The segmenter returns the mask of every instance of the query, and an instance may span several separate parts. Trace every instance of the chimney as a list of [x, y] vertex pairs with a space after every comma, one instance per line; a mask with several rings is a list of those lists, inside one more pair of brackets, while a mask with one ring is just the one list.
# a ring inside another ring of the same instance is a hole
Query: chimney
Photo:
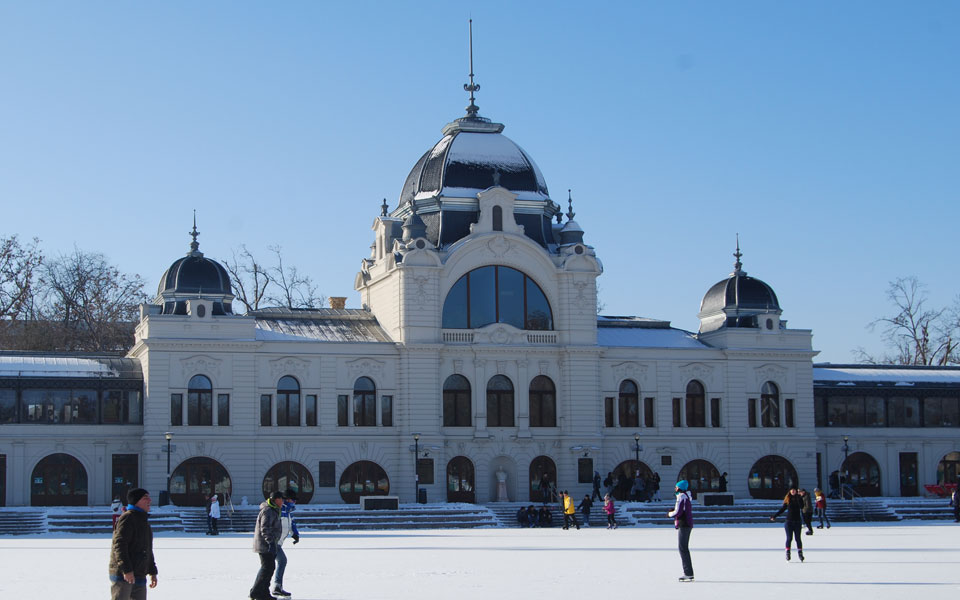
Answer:
[[330, 305], [330, 309], [345, 309], [346, 297], [329, 297]]

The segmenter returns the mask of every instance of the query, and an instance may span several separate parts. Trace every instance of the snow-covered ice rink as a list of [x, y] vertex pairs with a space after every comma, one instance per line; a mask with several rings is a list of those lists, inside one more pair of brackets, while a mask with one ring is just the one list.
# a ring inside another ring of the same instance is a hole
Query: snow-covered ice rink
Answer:
[[[717, 599], [759, 597], [771, 599], [909, 599], [925, 597], [955, 597], [960, 591], [960, 525], [942, 523], [841, 525], [804, 537], [806, 563], [784, 561], [782, 525], [695, 527], [690, 543], [697, 582], [679, 584], [680, 564], [673, 528], [583, 529], [579, 531], [510, 529], [349, 532], [305, 532], [298, 545], [285, 544], [289, 561], [284, 584], [295, 600], [332, 599], [460, 600], [506, 598], [664, 598], [675, 593]], [[9, 537], [0, 537], [1, 569], [0, 598], [30, 597], [78, 600], [109, 598], [106, 568], [109, 538], [84, 536]], [[225, 534], [218, 537], [158, 534], [154, 542], [161, 583], [147, 594], [151, 600], [197, 598], [210, 600], [246, 598], [259, 563], [247, 534]]]

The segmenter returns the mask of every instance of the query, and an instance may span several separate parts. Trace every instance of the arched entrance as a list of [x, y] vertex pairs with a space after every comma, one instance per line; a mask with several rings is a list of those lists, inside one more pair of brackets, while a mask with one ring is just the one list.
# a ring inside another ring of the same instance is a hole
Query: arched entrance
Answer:
[[382, 495], [388, 495], [390, 488], [389, 480], [385, 471], [376, 463], [369, 461], [358, 461], [348, 466], [341, 475], [339, 487], [340, 494], [345, 503], [358, 504], [361, 496]]
[[205, 506], [211, 495], [216, 492], [224, 498], [232, 493], [232, 484], [230, 476], [224, 466], [210, 457], [193, 457], [179, 464], [171, 475], [170, 484], [170, 499], [173, 504], [181, 506]]
[[752, 466], [748, 475], [748, 489], [752, 498], [761, 499], [783, 499], [791, 486], [798, 485], [799, 481], [796, 470], [788, 460], [778, 455], [769, 455], [761, 458]]
[[556, 500], [557, 484], [556, 474], [557, 472], [555, 463], [550, 457], [544, 456], [538, 456], [531, 462], [529, 470], [529, 477], [530, 493], [529, 497], [531, 502], [548, 502]]
[[688, 481], [689, 485], [689, 490], [695, 493], [713, 491], [719, 490], [719, 482], [720, 474], [716, 467], [708, 461], [700, 459], [696, 459], [687, 463], [680, 471], [679, 475], [679, 479]]
[[447, 494], [447, 502], [476, 503], [475, 486], [475, 471], [473, 463], [466, 457], [462, 456], [457, 456], [448, 462], [446, 470]]
[[88, 506], [88, 482], [86, 470], [80, 462], [73, 456], [63, 453], [55, 453], [47, 456], [37, 463], [33, 470], [31, 478], [31, 506]]
[[944, 456], [938, 465], [937, 472], [937, 481], [940, 485], [947, 484], [957, 484], [960, 480], [957, 475], [960, 474], [960, 452], [950, 452]]
[[853, 488], [854, 492], [862, 496], [881, 496], [881, 480], [878, 462], [867, 452], [857, 452], [852, 454], [844, 461], [841, 471], [845, 478], [844, 482]]
[[263, 498], [269, 497], [270, 493], [276, 490], [283, 492], [289, 489], [297, 493], [297, 503], [306, 504], [311, 500], [314, 492], [314, 482], [308, 469], [300, 463], [292, 461], [285, 461], [276, 464], [269, 469], [262, 482]]
[[[621, 462], [612, 472], [613, 487], [612, 494], [617, 501], [644, 500], [652, 491], [652, 485], [653, 473], [650, 467], [644, 462], [631, 459]], [[642, 487], [636, 484], [637, 471], [643, 482]]]

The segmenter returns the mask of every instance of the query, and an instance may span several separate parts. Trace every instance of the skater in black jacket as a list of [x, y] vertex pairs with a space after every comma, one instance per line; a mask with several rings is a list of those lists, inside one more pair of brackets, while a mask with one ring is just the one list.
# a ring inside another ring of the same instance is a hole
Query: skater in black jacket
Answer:
[[795, 539], [799, 558], [803, 563], [804, 557], [802, 546], [801, 531], [803, 527], [803, 499], [799, 496], [797, 487], [791, 487], [787, 495], [784, 499], [783, 504], [779, 511], [774, 515], [770, 517], [770, 521], [775, 521], [777, 517], [787, 511], [787, 518], [784, 526], [786, 534], [786, 544], [785, 548], [787, 561], [791, 560], [791, 538]]

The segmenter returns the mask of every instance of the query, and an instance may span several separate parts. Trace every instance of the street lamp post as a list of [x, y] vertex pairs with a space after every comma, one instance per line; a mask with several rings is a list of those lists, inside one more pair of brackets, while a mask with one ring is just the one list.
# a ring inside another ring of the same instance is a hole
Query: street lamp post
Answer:
[[842, 448], [844, 455], [844, 460], [838, 477], [840, 485], [840, 500], [844, 499], [844, 487], [846, 478], [845, 475], [846, 464], [849, 453], [849, 447], [848, 443], [849, 439], [849, 435], [844, 435], [843, 438], [844, 444]]
[[636, 467], [639, 471], [639, 454], [641, 447], [639, 442], [641, 437], [639, 432], [637, 432], [633, 435], [635, 442], [635, 455]]
[[171, 441], [174, 433], [168, 431], [164, 434], [167, 444], [167, 469], [166, 492], [166, 499], [167, 503], [170, 503], [170, 489], [171, 467]]
[[415, 478], [415, 503], [419, 503], [419, 455], [419, 445], [420, 433], [414, 433], [413, 435], [415, 443], [414, 480]]

